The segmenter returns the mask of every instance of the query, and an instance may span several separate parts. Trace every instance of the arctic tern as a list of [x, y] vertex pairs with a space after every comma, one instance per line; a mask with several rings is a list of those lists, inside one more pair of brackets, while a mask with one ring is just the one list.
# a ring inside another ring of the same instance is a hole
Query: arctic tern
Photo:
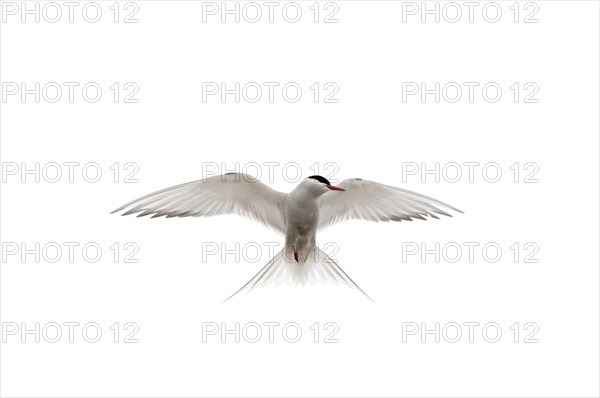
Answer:
[[199, 217], [226, 214], [236, 214], [248, 217], [276, 230], [285, 235], [285, 246], [251, 280], [229, 298], [243, 291], [249, 292], [255, 288], [272, 283], [301, 284], [320, 282], [330, 282], [358, 289], [368, 297], [332, 259], [315, 244], [317, 231], [327, 226], [349, 219], [359, 219], [373, 221], [411, 221], [415, 219], [440, 218], [436, 215], [452, 216], [447, 211], [463, 212], [431, 197], [407, 190], [357, 178], [344, 180], [334, 187], [325, 177], [315, 175], [304, 179], [289, 195], [272, 189], [250, 175], [234, 172], [174, 186], [147, 195], [128, 203], [111, 213], [122, 212], [122, 216], [139, 213], [138, 217], [150, 215], [154, 217]]

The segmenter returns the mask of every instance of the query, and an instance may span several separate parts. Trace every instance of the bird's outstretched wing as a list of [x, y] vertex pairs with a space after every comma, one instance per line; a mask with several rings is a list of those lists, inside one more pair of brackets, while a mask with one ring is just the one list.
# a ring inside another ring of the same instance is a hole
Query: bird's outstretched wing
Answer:
[[236, 214], [249, 217], [281, 232], [285, 232], [284, 207], [287, 194], [273, 190], [253, 177], [240, 173], [228, 173], [221, 176], [216, 176], [171, 187], [155, 192], [137, 199], [113, 211], [112, 213], [121, 212], [125, 215], [139, 213], [138, 217], [150, 215], [154, 218], [163, 216], [169, 217], [194, 217], [211, 216], [225, 214]]
[[321, 196], [319, 200], [320, 209], [319, 228], [323, 228], [332, 224], [351, 219], [360, 219], [374, 221], [411, 221], [415, 219], [427, 220], [425, 217], [440, 218], [436, 215], [452, 216], [447, 212], [451, 210], [463, 213], [454, 207], [432, 198], [415, 192], [370, 181], [356, 178], [343, 181], [336, 186], [343, 188], [347, 192], [329, 192]]

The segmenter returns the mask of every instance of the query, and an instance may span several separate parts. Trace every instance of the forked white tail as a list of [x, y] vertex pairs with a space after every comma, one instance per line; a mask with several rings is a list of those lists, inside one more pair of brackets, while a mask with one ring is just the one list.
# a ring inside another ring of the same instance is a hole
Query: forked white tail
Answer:
[[318, 247], [311, 249], [305, 262], [299, 263], [294, 260], [293, 253], [287, 247], [280, 251], [248, 282], [241, 288], [222, 302], [225, 302], [243, 292], [248, 293], [254, 289], [270, 285], [304, 285], [324, 283], [331, 283], [339, 285], [344, 285], [358, 290], [371, 300], [372, 300], [342, 269], [338, 266], [336, 262]]

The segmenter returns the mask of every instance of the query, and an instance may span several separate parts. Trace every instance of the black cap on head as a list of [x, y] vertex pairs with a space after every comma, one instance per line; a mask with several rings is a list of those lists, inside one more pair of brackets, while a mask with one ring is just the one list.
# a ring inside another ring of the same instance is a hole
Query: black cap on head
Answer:
[[325, 178], [321, 176], [317, 175], [312, 175], [314, 176], [309, 176], [308, 178], [314, 179], [322, 183], [327, 185], [331, 185], [331, 183]]

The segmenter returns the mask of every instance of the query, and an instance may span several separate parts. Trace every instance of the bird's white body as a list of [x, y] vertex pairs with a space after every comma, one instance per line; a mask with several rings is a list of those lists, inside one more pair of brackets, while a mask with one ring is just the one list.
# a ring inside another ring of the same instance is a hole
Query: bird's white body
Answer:
[[297, 254], [299, 264], [305, 262], [308, 256], [310, 249], [314, 247], [316, 243], [316, 236], [319, 219], [319, 207], [318, 198], [326, 192], [320, 192], [320, 187], [316, 186], [308, 180], [304, 180], [288, 196], [285, 203], [285, 216], [286, 226], [285, 243], [291, 250]]
[[287, 194], [273, 190], [252, 177], [241, 173], [226, 174], [175, 186], [150, 194], [126, 204], [113, 212], [124, 211], [123, 215], [139, 213], [138, 217], [147, 215], [172, 217], [195, 217], [234, 213], [250, 217], [280, 232], [285, 235], [285, 246], [264, 268], [235, 294], [274, 282], [289, 284], [304, 284], [316, 282], [331, 282], [348, 286], [361, 290], [334, 261], [315, 245], [318, 229], [348, 219], [361, 219], [375, 221], [411, 221], [415, 219], [438, 218], [436, 214], [451, 216], [444, 209], [460, 211], [440, 201], [414, 192], [361, 179], [351, 179], [343, 181], [335, 188], [324, 177], [312, 176], [302, 181], [291, 193]]

